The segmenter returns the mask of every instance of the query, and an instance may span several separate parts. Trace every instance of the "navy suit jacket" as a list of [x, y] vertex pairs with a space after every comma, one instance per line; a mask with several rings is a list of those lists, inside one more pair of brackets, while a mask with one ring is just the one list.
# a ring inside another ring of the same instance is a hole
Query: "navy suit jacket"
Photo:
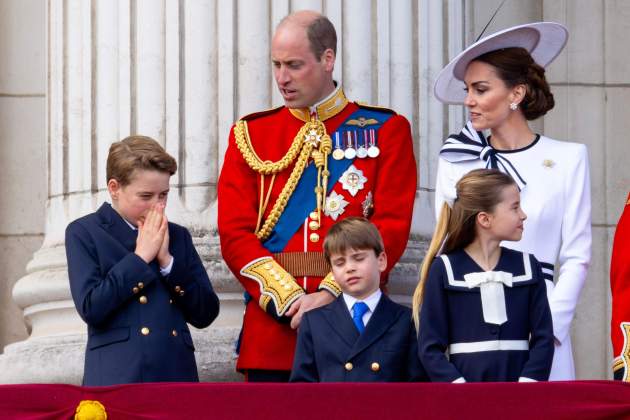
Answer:
[[105, 203], [95, 212], [74, 221], [67, 227], [65, 241], [71, 292], [77, 311], [88, 326], [88, 333], [83, 384], [93, 386], [140, 382], [177, 381], [198, 381], [193, 342], [186, 322], [198, 328], [207, 327], [219, 314], [219, 302], [186, 228], [169, 222], [169, 249], [174, 261], [170, 274], [163, 278], [156, 260], [147, 264], [134, 253], [137, 234], [109, 204]]
[[399, 382], [427, 380], [426, 375], [418, 357], [417, 340], [410, 309], [394, 302], [383, 294], [363, 332], [359, 335], [342, 296], [327, 305], [305, 313], [299, 328], [297, 344], [291, 378], [291, 382]]

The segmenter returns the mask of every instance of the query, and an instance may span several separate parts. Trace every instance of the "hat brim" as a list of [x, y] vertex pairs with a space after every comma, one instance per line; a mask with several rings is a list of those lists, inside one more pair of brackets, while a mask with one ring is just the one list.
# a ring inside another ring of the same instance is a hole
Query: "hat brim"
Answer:
[[505, 48], [520, 47], [526, 49], [532, 56], [536, 63], [544, 67], [551, 63], [560, 53], [566, 44], [568, 37], [568, 30], [563, 25], [553, 22], [538, 22], [512, 27], [488, 36], [478, 41], [459, 54], [439, 73], [434, 86], [434, 93], [437, 99], [444, 103], [451, 104], [462, 104], [466, 97], [464, 77], [468, 64], [476, 58], [488, 52]]

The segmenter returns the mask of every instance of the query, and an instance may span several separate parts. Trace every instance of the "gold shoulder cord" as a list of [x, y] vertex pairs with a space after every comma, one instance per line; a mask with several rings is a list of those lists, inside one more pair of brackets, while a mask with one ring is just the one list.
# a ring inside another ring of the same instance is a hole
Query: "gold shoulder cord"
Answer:
[[[289, 199], [293, 193], [302, 174], [308, 163], [309, 157], [313, 157], [315, 164], [318, 169], [318, 181], [315, 190], [317, 200], [318, 220], [321, 220], [321, 210], [324, 206], [329, 173], [327, 166], [327, 158], [332, 149], [332, 141], [321, 121], [314, 119], [302, 125], [287, 152], [278, 162], [262, 161], [255, 152], [251, 143], [246, 121], [241, 120], [236, 123], [234, 130], [236, 144], [248, 166], [261, 175], [261, 190], [259, 200], [259, 209], [258, 220], [255, 233], [260, 240], [265, 240], [270, 234], [284, 210]], [[260, 224], [268, 203], [276, 174], [284, 170], [294, 161], [298, 157], [290, 176], [277, 199], [269, 215], [260, 228]], [[264, 175], [273, 175], [267, 194], [264, 193]], [[316, 146], [319, 146], [318, 150], [314, 150]]]
[[246, 121], [241, 120], [236, 123], [234, 130], [236, 143], [245, 160], [252, 169], [257, 172], [265, 175], [276, 174], [287, 168], [292, 162], [298, 154], [304, 140], [305, 126], [298, 132], [285, 156], [276, 162], [262, 161], [254, 151], [250, 138]]

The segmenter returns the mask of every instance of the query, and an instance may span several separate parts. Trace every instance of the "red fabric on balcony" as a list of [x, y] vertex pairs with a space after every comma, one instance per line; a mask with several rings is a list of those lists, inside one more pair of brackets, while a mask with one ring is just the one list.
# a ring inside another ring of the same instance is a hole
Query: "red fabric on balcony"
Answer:
[[479, 419], [574, 419], [630, 418], [630, 384], [608, 381], [577, 381], [559, 383], [416, 384], [261, 384], [227, 383], [178, 384], [171, 383], [126, 385], [107, 387], [82, 387], [56, 384], [0, 385], [0, 419], [72, 419], [80, 400], [98, 400], [105, 406], [109, 419], [272, 419], [277, 420], [298, 418], [324, 420], [339, 419], [449, 419], [456, 418]]

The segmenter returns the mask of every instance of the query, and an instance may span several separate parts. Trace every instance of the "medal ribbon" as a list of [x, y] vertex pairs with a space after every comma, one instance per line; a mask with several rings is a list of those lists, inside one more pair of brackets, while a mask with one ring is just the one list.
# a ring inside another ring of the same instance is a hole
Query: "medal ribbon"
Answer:
[[[296, 187], [279, 219], [268, 238], [263, 242], [263, 246], [269, 251], [274, 253], [283, 251], [288, 242], [302, 225], [310, 212], [318, 208], [316, 197], [312, 192], [317, 183], [318, 169], [311, 161], [304, 171]], [[377, 130], [394, 114], [388, 112], [378, 111], [371, 109], [359, 108], [346, 119], [335, 131], [340, 133], [340, 137], [344, 139], [345, 132], [356, 129], [356, 126], [346, 124], [351, 120], [356, 120], [362, 117], [366, 119], [376, 119], [378, 123], [366, 127]], [[326, 195], [328, 195], [341, 176], [355, 159], [345, 159], [339, 160], [329, 159], [328, 164], [329, 178]]]

